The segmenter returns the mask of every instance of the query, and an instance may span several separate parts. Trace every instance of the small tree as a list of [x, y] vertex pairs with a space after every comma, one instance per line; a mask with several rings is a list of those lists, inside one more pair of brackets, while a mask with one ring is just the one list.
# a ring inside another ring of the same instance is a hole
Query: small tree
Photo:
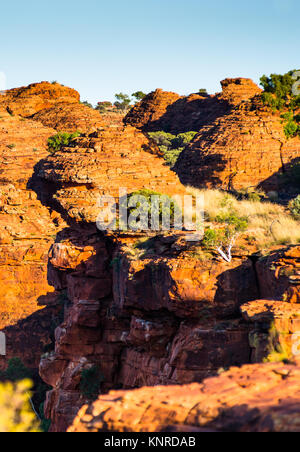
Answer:
[[81, 103], [81, 104], [93, 109], [94, 108], [92, 104], [87, 101], [83, 101], [79, 103]]
[[141, 101], [146, 95], [145, 93], [141, 91], [138, 91], [134, 93], [133, 92], [132, 97], [134, 97], [135, 98], [137, 103]]
[[129, 108], [131, 100], [129, 96], [128, 95], [123, 93], [118, 93], [120, 94], [116, 94], [115, 96], [117, 100], [114, 104], [118, 109], [122, 111], [126, 111]]
[[112, 107], [112, 103], [108, 101], [104, 101], [102, 102], [98, 102], [97, 106], [94, 108], [101, 113], [105, 113], [106, 111]]
[[233, 213], [228, 215], [221, 215], [216, 217], [216, 221], [225, 225], [223, 228], [217, 229], [208, 228], [205, 233], [202, 243], [206, 248], [213, 248], [219, 253], [223, 260], [229, 263], [232, 261], [232, 249], [239, 235], [247, 229], [248, 225], [248, 220], [245, 218], [240, 218]]

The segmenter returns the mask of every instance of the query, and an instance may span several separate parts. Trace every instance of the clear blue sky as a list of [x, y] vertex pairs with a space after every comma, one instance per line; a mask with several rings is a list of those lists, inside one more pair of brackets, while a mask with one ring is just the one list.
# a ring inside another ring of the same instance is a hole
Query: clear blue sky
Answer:
[[187, 94], [205, 87], [212, 93], [220, 90], [219, 81], [224, 78], [241, 76], [253, 78], [257, 82], [262, 74], [274, 72], [280, 73], [300, 67], [300, 34], [299, 30], [300, 0], [107, 0], [11, 0], [0, 3], [0, 70], [6, 73], [8, 88], [25, 85], [40, 80], [55, 80], [79, 90], [81, 97], [95, 103], [99, 100], [112, 100], [116, 92], [122, 91], [130, 94], [138, 89], [148, 92], [158, 87], [183, 94]]

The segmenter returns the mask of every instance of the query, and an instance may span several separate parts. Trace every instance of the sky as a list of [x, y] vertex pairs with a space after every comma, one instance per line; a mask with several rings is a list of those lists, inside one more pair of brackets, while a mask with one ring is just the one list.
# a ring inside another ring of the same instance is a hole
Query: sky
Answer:
[[187, 94], [206, 88], [210, 94], [220, 91], [220, 81], [227, 77], [249, 77], [258, 83], [262, 74], [284, 73], [292, 69], [300, 69], [300, 35], [299, 28], [300, 0], [110, 0], [9, 0], [0, 4], [0, 90], [4, 88], [4, 77], [7, 89], [45, 80], [56, 81], [80, 91], [81, 99], [95, 104], [99, 101], [114, 100], [114, 93], [123, 92], [131, 94], [139, 89], [147, 93], [157, 88]]

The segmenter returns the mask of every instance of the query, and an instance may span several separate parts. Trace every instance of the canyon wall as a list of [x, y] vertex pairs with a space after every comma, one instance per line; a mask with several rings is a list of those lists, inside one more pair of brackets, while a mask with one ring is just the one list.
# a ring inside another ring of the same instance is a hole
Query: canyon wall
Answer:
[[[82, 390], [82, 378], [85, 371], [97, 368], [97, 383], [101, 382], [101, 393], [114, 389], [132, 389], [144, 386], [188, 384], [216, 375], [223, 368], [262, 361], [279, 344], [290, 347], [292, 334], [299, 329], [299, 286], [300, 246], [272, 250], [265, 258], [238, 246], [234, 249], [232, 263], [225, 263], [217, 253], [197, 253], [188, 232], [173, 231], [167, 234], [156, 233], [100, 231], [96, 228], [100, 196], [109, 195], [117, 200], [121, 186], [130, 192], [146, 189], [169, 195], [186, 195], [186, 190], [179, 180], [199, 187], [204, 179], [207, 186], [218, 176], [218, 186], [247, 186], [252, 172], [251, 185], [257, 185], [298, 155], [298, 141], [280, 142], [284, 139], [278, 127], [279, 119], [262, 108], [256, 97], [261, 90], [246, 78], [223, 81], [223, 93], [216, 96], [194, 95], [184, 98], [158, 91], [150, 95], [130, 113], [124, 124], [117, 119], [110, 125], [98, 113], [79, 103], [79, 93], [56, 84], [35, 84], [0, 96], [0, 218], [1, 278], [0, 329], [7, 334], [8, 355], [0, 358], [0, 366], [6, 366], [8, 357], [19, 356], [31, 369], [36, 369], [42, 355], [39, 374], [53, 389], [47, 395], [45, 414], [52, 422], [52, 431], [65, 431], [72, 423], [80, 407], [90, 402]], [[140, 129], [154, 130], [162, 125], [175, 133], [195, 127], [202, 130], [178, 160], [178, 176], [166, 166], [159, 150]], [[47, 150], [47, 139], [58, 131], [83, 132], [69, 144], [51, 156]], [[214, 157], [217, 153], [229, 161], [221, 172]], [[80, 417], [76, 428], [94, 429]], [[230, 152], [239, 145], [243, 151], [238, 155]], [[209, 145], [209, 153], [201, 152], [206, 140]], [[239, 173], [235, 161], [246, 167]], [[274, 154], [261, 153], [261, 146]], [[271, 327], [278, 333], [270, 338]], [[235, 179], [230, 177], [234, 167]], [[253, 160], [249, 158], [253, 146]]]

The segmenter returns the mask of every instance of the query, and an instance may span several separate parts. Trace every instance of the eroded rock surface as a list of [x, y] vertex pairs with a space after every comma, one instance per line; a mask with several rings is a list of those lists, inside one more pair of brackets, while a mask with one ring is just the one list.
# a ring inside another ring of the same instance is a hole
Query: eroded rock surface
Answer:
[[125, 123], [136, 127], [146, 131], [159, 131], [164, 130], [175, 134], [188, 131], [198, 131], [204, 126], [213, 122], [219, 117], [223, 116], [240, 103], [260, 93], [262, 90], [249, 79], [238, 78], [236, 79], [227, 79], [221, 82], [223, 92], [216, 95], [210, 95], [198, 93], [192, 94], [186, 97], [170, 92], [166, 92], [159, 89], [147, 95], [140, 103], [133, 107], [124, 119]]
[[104, 122], [99, 112], [89, 107], [79, 103], [72, 103], [60, 102], [49, 108], [41, 110], [33, 116], [33, 119], [40, 122], [46, 126], [54, 128], [57, 130], [72, 133], [72, 132], [91, 133], [97, 131], [98, 128], [102, 127]]
[[[256, 299], [258, 295], [253, 266], [247, 258], [237, 259], [229, 265], [214, 259], [210, 262], [201, 264], [196, 258], [188, 257], [165, 259], [157, 256], [141, 258], [134, 256], [135, 237], [111, 238], [91, 233], [83, 238], [82, 233], [70, 230], [52, 248], [50, 255], [50, 272], [51, 282], [57, 290], [66, 290], [71, 304], [66, 313], [65, 321], [56, 331], [56, 343], [55, 352], [42, 360], [40, 370], [42, 378], [55, 389], [47, 397], [46, 413], [52, 420], [52, 431], [64, 431], [72, 421], [75, 412], [86, 400], [80, 390], [81, 372], [95, 365], [99, 366], [103, 377], [102, 392], [116, 387], [133, 388], [148, 385], [190, 383], [218, 373], [219, 368], [249, 362], [251, 353], [248, 338], [250, 327], [239, 315], [239, 306], [248, 300]], [[68, 412], [68, 400], [72, 400], [73, 410]], [[175, 241], [174, 237], [169, 243], [170, 253]]]
[[171, 386], [165, 387], [143, 388], [131, 391], [114, 391], [102, 396], [94, 403], [83, 407], [68, 432], [164, 432], [168, 431], [217, 432], [300, 432], [299, 412], [300, 408], [300, 388], [299, 384], [300, 370], [299, 363], [295, 365], [271, 364], [246, 366], [232, 369], [218, 377], [205, 380], [202, 384], [193, 384], [185, 386]]
[[[64, 225], [59, 215], [41, 204], [36, 193], [29, 187], [34, 168], [39, 161], [47, 156], [46, 146], [48, 137], [55, 133], [54, 129], [47, 128], [34, 121], [26, 120], [10, 115], [6, 110], [0, 110], [0, 254], [1, 278], [0, 291], [0, 327], [7, 335], [7, 358], [18, 356], [31, 368], [37, 368], [39, 360], [44, 348], [51, 343], [50, 335], [58, 321], [57, 295], [47, 281], [47, 273], [48, 251], [57, 233]], [[6, 360], [1, 357], [1, 364], [5, 364]]]
[[263, 106], [259, 98], [253, 98], [248, 101], [244, 101], [236, 106], [231, 112], [217, 119], [213, 122], [203, 127], [199, 133], [181, 154], [176, 164], [175, 169], [183, 183], [199, 187], [219, 187], [225, 189], [237, 189], [255, 187], [259, 186], [268, 191], [278, 189], [282, 173], [289, 171], [291, 162], [295, 162], [300, 156], [300, 138], [286, 139], [280, 115], [271, 112]]
[[80, 97], [79, 93], [73, 89], [64, 86], [57, 83], [42, 82], [32, 84], [26, 87], [17, 88], [5, 91], [5, 95], [0, 95], [0, 104], [1, 108], [6, 108], [10, 114], [19, 115], [23, 117], [30, 117], [40, 111], [51, 108], [58, 102], [71, 103], [79, 103]]

